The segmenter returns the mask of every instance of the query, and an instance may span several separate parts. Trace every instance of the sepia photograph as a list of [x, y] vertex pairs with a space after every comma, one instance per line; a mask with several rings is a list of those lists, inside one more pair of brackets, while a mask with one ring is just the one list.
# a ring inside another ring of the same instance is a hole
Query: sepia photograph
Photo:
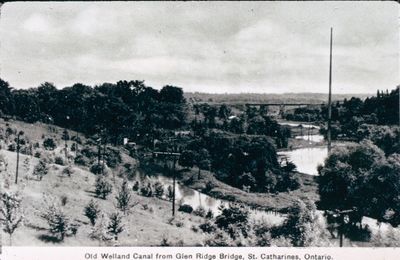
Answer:
[[[34, 247], [210, 247], [390, 248], [400, 247], [400, 151], [399, 6], [397, 2], [324, 1], [208, 2], [112, 2], [28, 2], [1, 3], [0, 28], [0, 244], [3, 248]], [[196, 251], [197, 256], [174, 255], [176, 259], [266, 259], [330, 260], [334, 258], [311, 256], [276, 258], [259, 255], [219, 255], [215, 258]], [[83, 259], [174, 259], [138, 251], [129, 255], [112, 254], [100, 257], [85, 253]]]

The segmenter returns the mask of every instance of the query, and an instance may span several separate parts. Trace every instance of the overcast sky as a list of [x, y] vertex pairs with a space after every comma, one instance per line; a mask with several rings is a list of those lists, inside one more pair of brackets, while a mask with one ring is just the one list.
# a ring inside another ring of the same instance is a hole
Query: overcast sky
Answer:
[[181, 87], [186, 91], [221, 93], [256, 92], [274, 93], [291, 92], [326, 92], [328, 88], [329, 56], [329, 29], [334, 26], [333, 90], [337, 93], [374, 93], [377, 88], [392, 89], [399, 84], [399, 5], [394, 2], [239, 2], [232, 3], [226, 2], [211, 3], [203, 2], [151, 2], [32, 3], [5, 3], [1, 10], [0, 28], [1, 42], [0, 50], [1, 78], [8, 81], [13, 88], [35, 87], [46, 81], [52, 82], [60, 88], [79, 82], [91, 85], [122, 80], [144, 80], [149, 85], [156, 88], [169, 84]]

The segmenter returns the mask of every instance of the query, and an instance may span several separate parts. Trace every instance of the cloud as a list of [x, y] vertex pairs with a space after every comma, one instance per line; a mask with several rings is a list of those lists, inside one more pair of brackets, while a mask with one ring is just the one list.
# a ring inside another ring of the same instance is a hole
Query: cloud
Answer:
[[27, 18], [23, 24], [23, 28], [31, 32], [42, 33], [47, 33], [50, 29], [49, 23], [48, 22], [42, 15], [35, 13], [36, 14], [32, 14], [29, 18]]
[[329, 28], [334, 26], [334, 85], [340, 92], [375, 92], [374, 88], [393, 88], [399, 82], [398, 28], [397, 24], [398, 6], [392, 3], [304, 2], [238, 2], [234, 3], [220, 2], [105, 2], [75, 3], [71, 2], [55, 3], [48, 2], [34, 3], [19, 3], [8, 3], [3, 6], [0, 27], [2, 42], [0, 50], [1, 76], [17, 88], [36, 86], [45, 81], [51, 81], [60, 87], [79, 82], [93, 85], [106, 81], [110, 82], [122, 79], [141, 79], [158, 88], [167, 84], [180, 85], [185, 91], [236, 92], [285, 92], [308, 91], [325, 92], [327, 83], [329, 58]]

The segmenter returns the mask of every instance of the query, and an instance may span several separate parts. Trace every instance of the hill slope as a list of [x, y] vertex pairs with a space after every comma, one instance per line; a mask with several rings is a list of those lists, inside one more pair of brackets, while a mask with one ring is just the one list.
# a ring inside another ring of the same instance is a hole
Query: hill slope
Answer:
[[[107, 177], [108, 181], [113, 184], [113, 191], [106, 200], [94, 197], [94, 191], [95, 175], [84, 168], [73, 166], [73, 173], [71, 177], [62, 174], [62, 170], [66, 167], [52, 163], [48, 163], [49, 173], [40, 181], [32, 174], [34, 167], [38, 164], [39, 159], [28, 155], [20, 154], [19, 177], [18, 185], [14, 184], [16, 164], [16, 153], [4, 149], [11, 138], [7, 141], [3, 141], [0, 153], [7, 163], [7, 168], [3, 167], [0, 176], [0, 183], [2, 190], [19, 191], [22, 196], [22, 206], [24, 213], [24, 225], [17, 229], [12, 239], [14, 246], [47, 246], [51, 245], [80, 246], [99, 246], [99, 241], [89, 238], [92, 227], [88, 219], [83, 213], [84, 206], [92, 199], [98, 203], [102, 212], [106, 215], [117, 211], [115, 198], [118, 188], [123, 180], [116, 176], [115, 181], [110, 173]], [[205, 235], [191, 230], [191, 226], [201, 223], [201, 218], [190, 215], [184, 219], [178, 216], [174, 221], [170, 222], [171, 212], [171, 202], [153, 197], [149, 198], [132, 193], [132, 199], [135, 205], [128, 215], [123, 216], [124, 231], [120, 235], [117, 242], [113, 241], [109, 242], [110, 246], [114, 244], [129, 246], [154, 246], [164, 238], [174, 244], [196, 245], [204, 241]], [[66, 238], [61, 244], [48, 233], [46, 221], [40, 216], [46, 206], [45, 197], [50, 197], [61, 204], [61, 199], [65, 196], [66, 204], [62, 208], [67, 217], [80, 225], [76, 236]], [[8, 123], [1, 121], [0, 126], [4, 131], [8, 128], [16, 128], [25, 132], [24, 136], [31, 143], [39, 143], [43, 156], [62, 156], [63, 152], [60, 148], [50, 151], [41, 149], [42, 136], [53, 136], [56, 140], [58, 147], [62, 147], [60, 136], [61, 129], [40, 124], [28, 124], [21, 122], [12, 122]], [[2, 231], [3, 245], [9, 245], [8, 235]], [[129, 159], [128, 155], [123, 155], [124, 160]], [[69, 148], [73, 141], [68, 141]]]

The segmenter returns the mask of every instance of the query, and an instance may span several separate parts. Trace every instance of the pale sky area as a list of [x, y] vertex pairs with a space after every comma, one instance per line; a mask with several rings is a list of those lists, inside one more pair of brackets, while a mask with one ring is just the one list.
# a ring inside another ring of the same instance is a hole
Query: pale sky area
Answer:
[[233, 93], [248, 92], [272, 93], [295, 92], [327, 92], [329, 69], [329, 37], [330, 27], [334, 27], [333, 52], [333, 93], [375, 93], [377, 89], [394, 89], [399, 83], [399, 5], [394, 2], [173, 2], [76, 2], [40, 3], [17, 2], [4, 4], [1, 9], [0, 30], [1, 39], [0, 52], [0, 77], [15, 88], [37, 87], [44, 82], [53, 82], [59, 89], [78, 82], [91, 85], [122, 80], [145, 80], [146, 84], [158, 89], [167, 84], [178, 86], [189, 92]]

